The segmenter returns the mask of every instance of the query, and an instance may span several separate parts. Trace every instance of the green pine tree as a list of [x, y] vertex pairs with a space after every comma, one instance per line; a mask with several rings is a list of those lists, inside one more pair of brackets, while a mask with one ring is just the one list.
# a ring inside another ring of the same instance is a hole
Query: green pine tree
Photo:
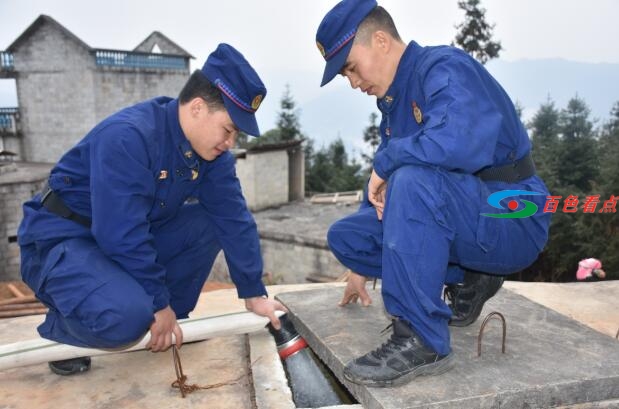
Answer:
[[280, 137], [282, 141], [287, 141], [302, 138], [300, 127], [299, 118], [299, 111], [296, 107], [296, 103], [291, 94], [289, 85], [287, 84], [283, 95], [280, 101], [280, 106], [281, 110], [279, 111], [277, 120], [276, 122], [277, 128], [280, 132]]
[[465, 13], [465, 21], [455, 26], [458, 31], [455, 38], [455, 44], [463, 49], [483, 64], [492, 59], [498, 57], [502, 47], [500, 42], [492, 40], [492, 36], [495, 25], [491, 25], [486, 22], [485, 14], [486, 10], [480, 7], [480, 0], [465, 0], [458, 1], [458, 5]]
[[576, 96], [568, 101], [568, 106], [559, 113], [559, 127], [561, 135], [557, 157], [558, 165], [557, 174], [558, 184], [563, 187], [573, 187], [582, 192], [588, 193], [592, 187], [592, 182], [596, 180], [599, 174], [599, 162], [597, 156], [597, 143], [593, 131], [593, 123], [589, 118], [590, 110], [584, 100]]
[[619, 102], [616, 102], [611, 112], [611, 118], [602, 128], [599, 143], [599, 152], [600, 174], [592, 194], [600, 194], [600, 200], [596, 213], [586, 215], [587, 228], [591, 233], [587, 243], [587, 250], [591, 257], [595, 257], [601, 260], [608, 279], [619, 279], [619, 213], [600, 213], [605, 201], [609, 200], [612, 196], [619, 196], [619, 138]]
[[531, 120], [528, 125], [530, 131], [532, 143], [532, 153], [536, 166], [537, 172], [544, 181], [551, 192], [558, 184], [557, 175], [558, 169], [557, 156], [559, 140], [559, 112], [555, 107], [555, 103], [548, 97], [547, 102], [542, 104]]
[[339, 138], [326, 147], [324, 147], [314, 153], [310, 161], [306, 175], [306, 181], [307, 191], [311, 193], [329, 193], [343, 191], [357, 190], [362, 188], [364, 181], [361, 171], [361, 165], [354, 160], [349, 160], [343, 141]]
[[[541, 106], [528, 125], [531, 132], [534, 157], [538, 173], [543, 179], [552, 195], [561, 197], [559, 207], [553, 216], [546, 247], [535, 263], [520, 274], [524, 280], [547, 281], [574, 281], [578, 263], [582, 259], [590, 257], [601, 258], [600, 249], [605, 248], [600, 243], [603, 217], [583, 212], [583, 208], [588, 196], [599, 194], [597, 183], [599, 172], [596, 155], [598, 149], [593, 124], [589, 119], [589, 109], [583, 100], [576, 97], [569, 101], [565, 109], [558, 111], [550, 98]], [[564, 213], [565, 200], [571, 195], [578, 197], [578, 210], [574, 213]]]
[[370, 169], [373, 165], [373, 161], [375, 153], [381, 141], [380, 130], [378, 122], [378, 115], [374, 112], [372, 112], [369, 117], [370, 124], [366, 127], [363, 134], [363, 138], [364, 142], [368, 143], [370, 147], [371, 154], [362, 154], [362, 158]]

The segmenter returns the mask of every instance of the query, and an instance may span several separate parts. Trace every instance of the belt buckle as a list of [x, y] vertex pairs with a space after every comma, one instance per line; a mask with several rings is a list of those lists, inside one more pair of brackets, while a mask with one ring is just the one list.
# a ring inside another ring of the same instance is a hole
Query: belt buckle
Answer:
[[44, 203], [53, 192], [53, 191], [50, 186], [47, 186], [42, 195], [41, 200], [41, 204], [45, 204]]

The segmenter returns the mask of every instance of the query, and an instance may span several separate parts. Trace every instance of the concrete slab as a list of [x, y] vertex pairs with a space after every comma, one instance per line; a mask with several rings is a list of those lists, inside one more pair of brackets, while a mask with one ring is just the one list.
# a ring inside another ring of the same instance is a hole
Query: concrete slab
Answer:
[[51, 373], [46, 365], [32, 366], [8, 370], [1, 372], [0, 407], [15, 409], [95, 408], [99, 409], [134, 408], [181, 408], [194, 407], [251, 409], [252, 405], [249, 384], [247, 360], [246, 335], [240, 335], [184, 345], [180, 352], [184, 371], [190, 384], [207, 385], [239, 379], [235, 384], [193, 392], [183, 399], [178, 390], [171, 387], [171, 383], [176, 379], [171, 352], [155, 353], [141, 351], [93, 358], [91, 371], [76, 376], [61, 377]]
[[[507, 321], [507, 354], [500, 354], [500, 323], [494, 320], [488, 325], [484, 339], [482, 356], [477, 358], [477, 337], [481, 321], [465, 328], [450, 328], [456, 367], [442, 376], [420, 378], [399, 388], [369, 388], [350, 383], [343, 378], [342, 371], [346, 362], [378, 346], [390, 334], [380, 335], [380, 331], [389, 324], [378, 289], [371, 293], [375, 304], [366, 308], [356, 305], [343, 308], [337, 306], [342, 290], [336, 287], [315, 290], [281, 294], [277, 296], [290, 310], [298, 330], [314, 350], [365, 408], [493, 408], [552, 407], [615, 400], [619, 399], [619, 342], [612, 337], [604, 335], [558, 313], [503, 288], [485, 307], [481, 317], [492, 311], [503, 312]], [[582, 407], [597, 407], [593, 404]]]
[[[195, 392], [182, 399], [178, 390], [169, 386], [176, 379], [171, 352], [155, 353], [140, 351], [122, 354], [100, 356], [93, 358], [91, 371], [77, 376], [61, 377], [50, 372], [46, 364], [0, 371], [0, 409], [28, 409], [32, 408], [53, 409], [60, 407], [97, 408], [177, 408], [196, 407], [228, 409], [261, 408], [294, 408], [286, 381], [273, 338], [265, 331], [244, 335], [214, 339], [202, 342], [184, 345], [180, 351], [184, 371], [190, 384], [207, 385], [234, 380], [241, 377], [235, 384]], [[245, 311], [244, 302], [238, 299], [235, 289], [202, 293], [197, 306], [191, 316], [210, 316]], [[0, 319], [0, 345], [30, 339], [37, 336], [36, 327], [44, 320], [42, 315], [6, 319]], [[310, 288], [323, 288], [329, 284], [311, 284], [307, 285], [268, 287], [269, 293], [274, 294], [280, 291], [292, 291]], [[252, 371], [251, 377], [248, 370], [251, 365]]]
[[619, 280], [609, 281], [561, 283], [533, 283], [508, 281], [504, 283], [504, 287], [571, 318], [583, 323], [609, 336], [615, 337], [619, 329]]
[[277, 352], [277, 348], [273, 338], [270, 334], [267, 329], [249, 335], [250, 353], [250, 360], [252, 363], [252, 374], [255, 397], [256, 409], [296, 409], [281, 361]]

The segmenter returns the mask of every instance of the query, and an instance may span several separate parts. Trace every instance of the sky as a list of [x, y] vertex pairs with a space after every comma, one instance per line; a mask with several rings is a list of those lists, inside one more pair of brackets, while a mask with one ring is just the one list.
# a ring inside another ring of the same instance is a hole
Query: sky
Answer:
[[[269, 92], [258, 114], [258, 120], [263, 131], [274, 126], [279, 100], [287, 83], [301, 109], [324, 96], [349, 85], [341, 78], [321, 89], [319, 84], [324, 63], [315, 45], [315, 31], [325, 13], [337, 2], [333, 0], [248, 0], [202, 1], [186, 0], [169, 1], [153, 0], [0, 0], [0, 50], [6, 49], [40, 14], [48, 14], [93, 48], [132, 49], [154, 30], [159, 30], [193, 55], [192, 69], [200, 68], [208, 55], [221, 42], [229, 43], [241, 51], [263, 79]], [[555, 58], [588, 63], [619, 63], [619, 25], [616, 21], [619, 14], [619, 0], [482, 0], [482, 6], [487, 9], [487, 21], [497, 24], [493, 35], [504, 45], [500, 60], [511, 61]], [[463, 20], [463, 12], [458, 8], [456, 0], [417, 1], [413, 0], [381, 0], [380, 4], [391, 13], [404, 41], [414, 40], [423, 45], [449, 44], [456, 33], [454, 25]], [[358, 105], [365, 119], [375, 109], [374, 100], [355, 91], [349, 90], [358, 99], [365, 99]], [[11, 91], [12, 83], [0, 79], [0, 106], [11, 106]]]

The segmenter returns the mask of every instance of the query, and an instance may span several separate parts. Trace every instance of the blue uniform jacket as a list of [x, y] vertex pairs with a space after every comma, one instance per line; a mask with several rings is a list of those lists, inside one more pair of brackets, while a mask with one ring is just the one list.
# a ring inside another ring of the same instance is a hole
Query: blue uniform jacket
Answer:
[[[374, 171], [386, 181], [392, 173], [401, 166], [414, 165], [437, 167], [453, 172], [472, 174], [489, 167], [496, 167], [512, 163], [530, 152], [531, 144], [526, 131], [508, 95], [483, 66], [462, 50], [449, 46], [422, 47], [413, 41], [407, 47], [399, 63], [394, 80], [384, 97], [376, 101], [382, 113], [381, 129], [381, 142], [374, 159]], [[526, 198], [543, 207], [548, 190], [538, 176], [533, 176], [516, 184], [492, 181], [486, 183], [491, 192], [516, 188], [545, 194]], [[538, 237], [544, 237], [548, 222], [540, 212], [532, 218], [540, 220], [537, 224]]]
[[154, 297], [154, 307], [156, 311], [169, 305], [169, 294], [165, 284], [166, 268], [157, 262], [157, 253], [153, 245], [152, 230], [173, 218], [188, 199], [195, 198], [203, 206], [214, 227], [240, 298], [266, 295], [266, 290], [261, 281], [263, 267], [256, 224], [246, 205], [235, 170], [235, 158], [228, 151], [212, 161], [205, 161], [193, 151], [179, 124], [177, 99], [160, 97], [125, 109], [104, 120], [88, 133], [85, 138], [63, 156], [51, 172], [49, 184], [72, 210], [93, 220], [91, 229], [52, 214], [41, 208], [39, 195], [24, 205], [24, 218], [18, 233], [20, 245], [72, 237], [92, 236], [104, 253], [117, 263], [143, 286], [147, 293]]
[[[487, 167], [505, 164], [521, 158], [530, 151], [531, 146], [526, 132], [513, 107], [511, 100], [502, 88], [481, 65], [461, 50], [448, 46], [422, 47], [411, 41], [402, 57], [393, 82], [385, 96], [376, 102], [383, 115], [381, 130], [383, 142], [376, 156], [374, 164], [377, 174], [386, 180], [394, 170], [403, 165], [436, 165], [451, 171], [474, 173]], [[419, 123], [414, 117], [415, 105], [421, 115]]]

